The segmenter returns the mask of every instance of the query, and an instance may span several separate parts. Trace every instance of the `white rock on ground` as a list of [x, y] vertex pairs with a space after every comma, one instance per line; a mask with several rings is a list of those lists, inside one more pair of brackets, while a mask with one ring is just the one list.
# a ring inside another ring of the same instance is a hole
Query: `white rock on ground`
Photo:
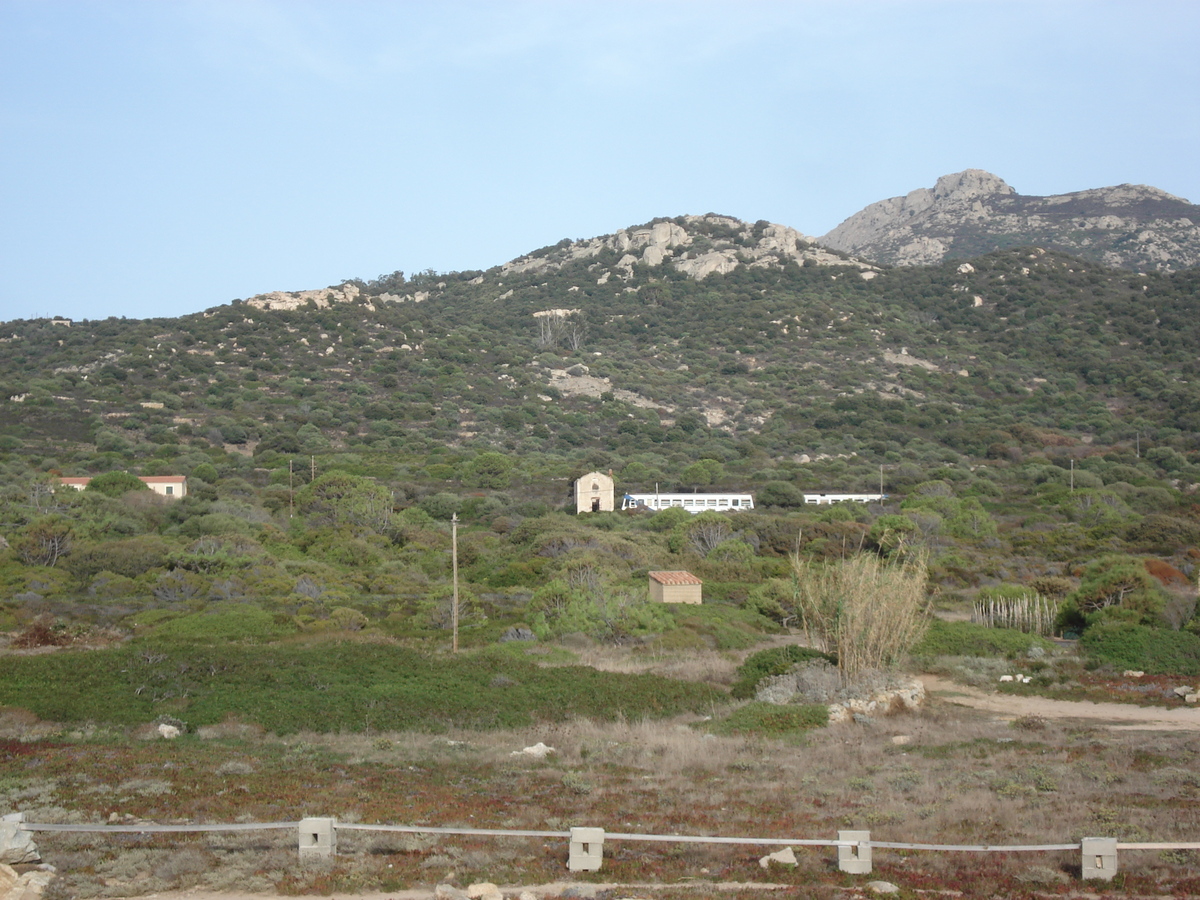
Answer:
[[469, 900], [503, 900], [503, 894], [496, 884], [488, 882], [470, 884], [465, 892]]
[[18, 874], [11, 866], [0, 864], [0, 900], [38, 900], [46, 887], [54, 877], [54, 873], [47, 869], [42, 869]]
[[20, 825], [24, 818], [24, 814], [19, 812], [0, 817], [0, 864], [14, 865], [40, 862], [40, 857], [31, 832], [21, 830]]
[[555, 748], [547, 746], [541, 741], [536, 744], [525, 748], [519, 751], [512, 751], [510, 755], [516, 756], [521, 755], [531, 756], [537, 758], [543, 758], [549, 754], [557, 752]]
[[767, 855], [761, 858], [759, 862], [760, 866], [765, 869], [769, 868], [772, 861], [785, 865], [794, 866], [798, 864], [793, 850], [790, 846], [781, 850]]

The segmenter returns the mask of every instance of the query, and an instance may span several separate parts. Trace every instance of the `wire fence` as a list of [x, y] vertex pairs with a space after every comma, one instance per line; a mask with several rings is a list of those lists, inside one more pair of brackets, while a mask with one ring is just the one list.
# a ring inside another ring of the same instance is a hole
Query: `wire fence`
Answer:
[[336, 854], [336, 832], [350, 831], [520, 838], [557, 838], [570, 840], [570, 868], [575, 871], [600, 869], [601, 847], [607, 841], [624, 841], [687, 844], [728, 844], [770, 847], [826, 847], [839, 849], [839, 869], [864, 874], [871, 871], [871, 853], [873, 849], [929, 852], [1010, 853], [1073, 851], [1082, 853], [1082, 877], [1109, 880], [1116, 874], [1116, 851], [1200, 850], [1200, 842], [1125, 842], [1110, 838], [1085, 838], [1080, 841], [1045, 844], [943, 844], [871, 840], [868, 831], [840, 831], [837, 838], [779, 838], [609, 832], [599, 828], [573, 828], [567, 831], [472, 828], [339, 822], [331, 818], [309, 818], [305, 820], [258, 823], [166, 824], [148, 823], [122, 824], [70, 824], [19, 822], [19, 829], [29, 832], [62, 832], [108, 834], [147, 834], [291, 830], [298, 833], [300, 856], [331, 856]]

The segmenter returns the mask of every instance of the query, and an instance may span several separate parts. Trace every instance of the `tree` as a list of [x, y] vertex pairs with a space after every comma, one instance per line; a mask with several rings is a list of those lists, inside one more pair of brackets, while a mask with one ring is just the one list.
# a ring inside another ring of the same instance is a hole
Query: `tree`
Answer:
[[1135, 557], [1111, 555], [1095, 561], [1085, 568], [1079, 588], [1068, 595], [1059, 617], [1060, 624], [1067, 627], [1093, 624], [1100, 620], [1115, 618], [1148, 625], [1158, 624], [1167, 599], [1161, 585], [1147, 570], [1142, 560]]
[[53, 567], [59, 560], [70, 552], [74, 535], [71, 523], [62, 516], [53, 515], [36, 519], [25, 528], [24, 533], [13, 542], [12, 546], [18, 557], [27, 565]]
[[680, 473], [680, 479], [682, 483], [700, 486], [708, 486], [724, 477], [724, 467], [719, 461], [708, 459], [702, 459], [685, 467]]
[[98, 492], [110, 497], [116, 498], [132, 491], [140, 491], [149, 490], [148, 486], [137, 477], [127, 472], [121, 471], [113, 471], [94, 477], [87, 485], [86, 490]]
[[538, 335], [537, 342], [539, 347], [554, 350], [561, 344], [576, 352], [580, 349], [587, 334], [587, 323], [575, 310], [553, 309], [534, 314], [538, 325]]
[[699, 555], [705, 557], [723, 542], [737, 536], [729, 525], [725, 515], [717, 512], [703, 512], [694, 517], [685, 530], [687, 545]]
[[392, 496], [389, 490], [369, 479], [344, 473], [334, 472], [321, 475], [296, 494], [296, 509], [309, 519], [310, 524], [320, 527], [357, 529], [383, 533], [392, 525]]
[[474, 487], [497, 489], [507, 488], [510, 483], [510, 474], [513, 464], [509, 457], [501, 453], [493, 451], [488, 451], [476, 456], [465, 468], [464, 482], [468, 485]]
[[461, 495], [451, 492], [438, 492], [420, 499], [417, 508], [410, 508], [401, 514], [404, 519], [410, 519], [414, 513], [420, 512], [429, 519], [436, 520], [449, 520], [462, 509], [463, 501]]
[[780, 481], [770, 481], [758, 491], [757, 500], [758, 504], [762, 506], [801, 507], [805, 504], [803, 493], [794, 485], [788, 482]]

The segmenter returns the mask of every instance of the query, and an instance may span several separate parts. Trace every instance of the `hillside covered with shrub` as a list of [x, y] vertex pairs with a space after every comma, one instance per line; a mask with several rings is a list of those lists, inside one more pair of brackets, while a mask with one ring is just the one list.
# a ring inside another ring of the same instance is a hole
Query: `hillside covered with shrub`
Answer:
[[[928, 554], [931, 591], [939, 605], [969, 604], [986, 591], [1034, 593], [1061, 603], [1060, 628], [1083, 630], [1099, 620], [1141, 627], [1195, 629], [1195, 564], [1200, 555], [1200, 399], [1196, 270], [1167, 274], [1110, 270], [1059, 254], [1026, 247], [928, 268], [879, 269], [814, 248], [772, 226], [712, 216], [657, 221], [628, 236], [558, 244], [487, 272], [392, 274], [278, 301], [254, 297], [176, 319], [5, 322], [0, 340], [0, 534], [0, 623], [15, 634], [41, 620], [47, 641], [102, 627], [141, 634], [187, 628], [188, 616], [240, 609], [230, 638], [372, 631], [433, 647], [449, 639], [450, 516], [458, 514], [464, 641], [489, 644], [517, 624], [544, 636], [582, 633], [596, 640], [734, 646], [797, 620], [789, 554], [832, 560], [865, 548], [889, 556], [920, 546]], [[757, 510], [735, 515], [571, 515], [571, 480], [589, 470], [613, 471], [619, 490], [753, 490]], [[670, 610], [645, 603], [646, 571], [689, 568], [707, 582], [702, 610]], [[805, 490], [879, 491], [883, 504], [804, 507]], [[188, 476], [188, 497], [166, 502], [120, 473]], [[83, 492], [53, 488], [57, 476], [101, 475]], [[622, 246], [650, 234], [640, 257]]]

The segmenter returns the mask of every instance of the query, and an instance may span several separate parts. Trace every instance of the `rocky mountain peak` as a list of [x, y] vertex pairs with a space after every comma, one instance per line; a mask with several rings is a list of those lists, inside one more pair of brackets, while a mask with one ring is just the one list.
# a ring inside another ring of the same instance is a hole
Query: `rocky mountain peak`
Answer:
[[968, 169], [961, 172], [942, 176], [938, 179], [932, 192], [935, 200], [968, 200], [993, 194], [1016, 194], [1015, 190], [1002, 179], [984, 170], [978, 169]]
[[893, 265], [932, 265], [947, 257], [967, 258], [1005, 247], [1027, 244], [1058, 250], [1110, 266], [1170, 271], [1200, 264], [1200, 208], [1155, 187], [1127, 184], [1046, 197], [1021, 195], [999, 177], [978, 168], [940, 177], [933, 188], [919, 188], [906, 195], [872, 203], [818, 240], [826, 246], [862, 258]]

